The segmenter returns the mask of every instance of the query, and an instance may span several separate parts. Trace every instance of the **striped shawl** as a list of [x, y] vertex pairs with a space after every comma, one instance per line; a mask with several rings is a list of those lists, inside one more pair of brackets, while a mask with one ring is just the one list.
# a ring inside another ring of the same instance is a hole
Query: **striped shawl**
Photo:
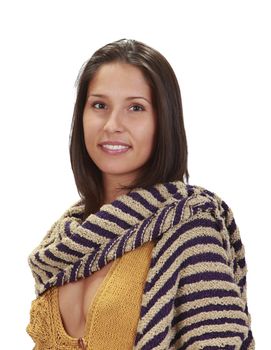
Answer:
[[250, 315], [248, 311], [246, 293], [246, 272], [245, 251], [231, 210], [224, 201], [215, 194], [202, 187], [185, 184], [179, 181], [156, 185], [147, 189], [139, 188], [119, 197], [111, 203], [103, 205], [98, 212], [89, 216], [86, 220], [82, 220], [84, 207], [81, 201], [75, 202], [52, 226], [40, 244], [31, 254], [28, 259], [34, 278], [37, 297], [53, 286], [58, 286], [87, 277], [113, 260], [151, 240], [155, 241], [149, 270], [144, 288], [139, 322], [133, 350], [162, 349], [198, 350], [196, 349], [215, 350], [255, 349], [255, 345], [250, 326]]

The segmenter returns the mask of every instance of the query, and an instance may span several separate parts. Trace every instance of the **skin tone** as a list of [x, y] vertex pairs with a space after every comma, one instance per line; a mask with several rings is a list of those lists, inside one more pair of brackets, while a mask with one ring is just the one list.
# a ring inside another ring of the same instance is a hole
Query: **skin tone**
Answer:
[[[118, 195], [125, 194], [115, 188], [121, 185], [127, 185], [134, 180], [141, 168], [152, 154], [156, 125], [156, 118], [151, 99], [151, 90], [140, 70], [132, 65], [120, 63], [112, 63], [101, 66], [90, 83], [88, 88], [87, 99], [84, 110], [83, 117], [84, 138], [88, 154], [101, 171], [103, 176], [104, 196], [104, 203], [111, 203]], [[113, 262], [110, 262], [100, 270], [85, 279], [63, 285], [59, 289], [59, 306], [63, 324], [67, 333], [71, 336], [79, 338], [83, 336], [89, 307], [97, 291]], [[130, 146], [128, 150], [124, 153], [113, 154], [105, 151], [101, 148], [100, 143], [106, 141], [120, 141]]]
[[[104, 203], [110, 203], [118, 196], [126, 192], [117, 190], [118, 185], [127, 185], [133, 181], [142, 167], [147, 161], [152, 154], [156, 127], [156, 117], [151, 98], [151, 90], [143, 74], [138, 67], [128, 64], [116, 62], [102, 65], [98, 70], [92, 80], [89, 84], [86, 102], [83, 115], [83, 121], [84, 135], [87, 151], [90, 157], [102, 172], [104, 191]], [[121, 153], [110, 154], [101, 147], [100, 143], [105, 141], [120, 141], [129, 145], [128, 151]]]

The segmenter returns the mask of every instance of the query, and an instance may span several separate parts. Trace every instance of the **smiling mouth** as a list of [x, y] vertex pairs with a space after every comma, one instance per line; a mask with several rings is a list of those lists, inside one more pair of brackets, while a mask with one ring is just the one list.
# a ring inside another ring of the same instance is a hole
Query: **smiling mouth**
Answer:
[[99, 146], [102, 150], [104, 152], [107, 154], [113, 155], [117, 155], [122, 154], [128, 152], [131, 147], [125, 146], [113, 146], [103, 145], [99, 145]]

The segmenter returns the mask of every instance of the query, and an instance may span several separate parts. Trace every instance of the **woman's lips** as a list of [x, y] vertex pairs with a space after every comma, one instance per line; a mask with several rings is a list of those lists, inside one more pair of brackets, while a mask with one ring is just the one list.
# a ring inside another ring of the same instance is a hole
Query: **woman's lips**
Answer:
[[113, 155], [117, 155], [125, 153], [129, 151], [131, 147], [130, 147], [123, 149], [114, 149], [116, 150], [106, 148], [101, 145], [98, 146], [103, 150], [101, 151], [105, 152], [107, 154]]

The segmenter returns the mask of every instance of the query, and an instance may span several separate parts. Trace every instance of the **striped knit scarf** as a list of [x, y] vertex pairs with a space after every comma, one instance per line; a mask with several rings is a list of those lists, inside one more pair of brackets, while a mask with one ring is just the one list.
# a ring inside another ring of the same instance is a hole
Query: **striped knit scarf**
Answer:
[[[35, 281], [36, 296], [39, 296], [53, 286], [60, 286], [87, 277], [113, 260], [151, 240], [156, 241], [144, 291], [141, 314], [136, 339], [137, 349], [239, 349], [254, 349], [254, 342], [250, 328], [250, 316], [248, 312], [246, 298], [246, 266], [243, 245], [230, 208], [215, 194], [201, 187], [185, 184], [179, 181], [155, 185], [147, 189], [139, 188], [119, 197], [111, 203], [103, 205], [99, 211], [82, 220], [84, 207], [81, 201], [76, 202], [54, 223], [39, 245], [31, 254], [28, 259]], [[196, 290], [196, 285], [204, 282], [202, 291]], [[211, 331], [217, 326], [219, 330], [221, 326], [226, 331]], [[160, 290], [158, 287], [162, 276], [164, 281]], [[195, 343], [200, 347], [189, 347]], [[217, 343], [217, 347], [207, 347]], [[207, 328], [203, 335], [201, 330]], [[223, 268], [223, 272], [216, 272]]]

